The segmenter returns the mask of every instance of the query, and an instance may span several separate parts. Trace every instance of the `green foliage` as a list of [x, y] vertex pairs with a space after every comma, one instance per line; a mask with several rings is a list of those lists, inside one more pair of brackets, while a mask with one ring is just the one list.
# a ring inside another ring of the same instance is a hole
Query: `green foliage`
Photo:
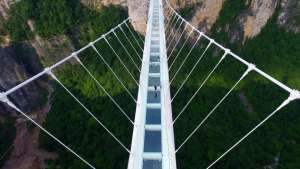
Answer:
[[246, 9], [247, 5], [246, 3], [248, 2], [249, 4], [249, 1], [245, 0], [236, 0], [232, 1], [225, 1], [219, 16], [218, 21], [216, 24], [218, 26], [224, 26], [229, 23], [233, 23], [234, 20], [235, 22], [239, 14], [241, 14], [242, 11]]
[[9, 20], [5, 24], [5, 28], [8, 32], [11, 37], [12, 41], [22, 41], [30, 39], [32, 37], [32, 33], [27, 23], [27, 22], [30, 17], [30, 12], [32, 9], [32, 4], [25, 0], [15, 4], [10, 10], [9, 13]]
[[1, 119], [3, 118], [1, 116], [0, 123], [0, 154], [0, 167], [3, 165], [9, 154], [9, 153], [12, 149], [12, 143], [15, 136], [15, 133], [14, 120], [10, 118]]
[[[105, 32], [109, 26], [122, 20], [127, 15], [117, 7], [103, 7], [101, 12], [92, 11], [84, 6], [77, 0], [24, 0], [15, 4], [10, 11], [10, 18], [7, 23], [7, 28], [6, 28], [14, 41], [21, 41], [31, 39], [33, 32], [30, 31], [27, 21], [30, 20], [34, 21], [33, 28], [34, 26], [34, 33], [38, 33], [42, 37], [46, 38], [50, 38], [56, 35], [59, 35], [76, 30], [79, 26], [80, 30], [84, 32], [85, 38], [93, 38]], [[107, 17], [112, 18], [108, 20]]]
[[[284, 100], [288, 97], [288, 93], [264, 78], [254, 73], [250, 73], [215, 111], [199, 129], [196, 133], [177, 154], [177, 160], [178, 168], [190, 169], [199, 168], [205, 168], [216, 159], [269, 114]], [[276, 20], [278, 13], [270, 20], [257, 37], [247, 41], [243, 45], [238, 43], [230, 43], [230, 32], [225, 32], [223, 28], [228, 24], [233, 30], [238, 15], [246, 8], [245, 1], [226, 1], [219, 18], [212, 31], [211, 36], [248, 61], [254, 63], [260, 68], [292, 88], [300, 90], [299, 67], [300, 35], [291, 33], [277, 26]], [[295, 101], [278, 113], [218, 163], [213, 167], [220, 169], [265, 168], [270, 165], [274, 168], [291, 169], [300, 168], [299, 157], [300, 146], [297, 145], [298, 135], [300, 131], [298, 114], [300, 107], [299, 101]], [[214, 107], [239, 78], [245, 70], [245, 66], [231, 57], [226, 57], [217, 70], [202, 88], [175, 124], [174, 128], [176, 145], [179, 146], [186, 138]], [[172, 102], [173, 118], [179, 113], [223, 54], [213, 46], [205, 55], [181, 91]], [[177, 91], [185, 77], [201, 55], [207, 43], [202, 39], [200, 43], [191, 54], [172, 84], [171, 89], [172, 96]], [[174, 76], [175, 72], [189, 51], [189, 46], [183, 48], [183, 52], [179, 56], [170, 72], [170, 77]], [[176, 48], [173, 57], [179, 52]], [[245, 96], [243, 100], [241, 95]]]
[[31, 16], [35, 23], [36, 28], [36, 32], [43, 37], [52, 37], [50, 36], [62, 34], [73, 25], [75, 24], [75, 20], [77, 19], [73, 13], [80, 12], [75, 9], [72, 9], [71, 3], [76, 0], [30, 0], [32, 5], [35, 10], [31, 11]]
[[[95, 119], [91, 116], [62, 88], [57, 83], [53, 83], [55, 91], [52, 96], [52, 105], [44, 126], [51, 132], [82, 156], [98, 168], [105, 168], [109, 169], [122, 168], [126, 168], [128, 159], [128, 154], [101, 126]], [[76, 95], [93, 114], [129, 148], [131, 139], [132, 126], [112, 101], [111, 102], [107, 95], [88, 74], [83, 68], [78, 65], [69, 63], [54, 72], [61, 81]], [[125, 91], [123, 87], [93, 49], [88, 49], [77, 55], [97, 80], [133, 120], [135, 108], [135, 103]], [[101, 12], [97, 12], [85, 11], [88, 13], [82, 13], [83, 22], [78, 26], [78, 30], [75, 29], [70, 32], [70, 36], [78, 35], [79, 39], [72, 39], [78, 48], [89, 41], [94, 40], [114, 26], [121, 22], [125, 18], [124, 12], [117, 7], [109, 7], [103, 8]], [[87, 168], [87, 166], [71, 154], [50, 138], [42, 133], [41, 136], [41, 146], [49, 151], [55, 151], [59, 156], [58, 160], [48, 162], [48, 169], [61, 168], [77, 168], [75, 169]], [[125, 69], [105, 41], [102, 40], [95, 44], [103, 57], [116, 73], [135, 97], [137, 93], [137, 87], [132, 78], [128, 74]], [[113, 34], [110, 34], [107, 38], [108, 40], [135, 78], [138, 79], [139, 73], [132, 64], [124, 50]], [[124, 43], [128, 51], [136, 62], [140, 64], [139, 56], [134, 51], [135, 48], [140, 56], [142, 51], [134, 43], [134, 50], [128, 43]], [[122, 42], [125, 42], [125, 36], [117, 29], [116, 33]], [[123, 27], [126, 34], [131, 38], [129, 30]]]

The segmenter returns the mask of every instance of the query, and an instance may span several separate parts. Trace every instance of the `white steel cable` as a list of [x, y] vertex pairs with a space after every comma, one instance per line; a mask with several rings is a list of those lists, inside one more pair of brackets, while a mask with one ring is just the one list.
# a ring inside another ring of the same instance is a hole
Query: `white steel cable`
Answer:
[[[169, 26], [168, 24], [166, 30], [166, 36], [165, 34], [166, 38], [166, 43], [169, 41], [167, 41], [171, 36], [171, 35], [173, 32], [172, 33], [173, 29], [172, 31], [173, 28], [172, 27], [176, 25], [179, 18], [179, 16], [178, 18], [176, 14], [172, 19], [170, 23], [169, 22]], [[168, 45], [167, 43], [166, 45]]]
[[75, 57], [78, 62], [84, 69], [89, 75], [96, 83], [104, 92], [110, 99], [118, 108], [125, 117], [130, 121], [133, 126], [134, 124], [134, 123], [131, 119], [125, 112], [121, 107], [113, 98], [100, 83], [89, 70], [82, 62], [78, 57]]
[[140, 54], [139, 54], [134, 46], [126, 34], [122, 27], [119, 27], [121, 31], [129, 43], [130, 45], [133, 49], [139, 58], [141, 62], [142, 60]]
[[[137, 32], [137, 34], [139, 38], [142, 42], [144, 45], [144, 40], [139, 32], [138, 34]], [[133, 21], [131, 20], [133, 19], [129, 18], [129, 22], [130, 20]]]
[[172, 62], [169, 68], [169, 72], [170, 71], [175, 62], [179, 56], [184, 47], [184, 45], [185, 47], [192, 33], [192, 31], [191, 31], [186, 39], [182, 45], [180, 49]]
[[[175, 41], [176, 35], [176, 30], [178, 29], [174, 28], [176, 29], [174, 33], [172, 34], [174, 34], [170, 41], [169, 40], [169, 44], [167, 46], [167, 51], [168, 51], [173, 42], [174, 39]], [[183, 22], [184, 24], [183, 20], [182, 20], [179, 25], [178, 28], [179, 30], [182, 25]]]
[[125, 47], [123, 43], [122, 41], [121, 43], [121, 41], [115, 32], [114, 30], [113, 33], [117, 39], [119, 43], [120, 43], [122, 47], [125, 51], [125, 52], [129, 57], [132, 62], [139, 72], [140, 72], [140, 69], [137, 65], [128, 51]]
[[130, 96], [134, 101], [136, 104], [137, 102], [137, 101], [126, 86], [125, 85], [123, 82], [117, 75], [112, 68], [108, 63], [103, 57], [94, 45], [93, 43], [92, 45], [91, 45], [93, 49], [97, 54], [98, 56], [110, 70], [113, 74], [123, 87]]
[[220, 160], [232, 150], [236, 147], [248, 137], [257, 129], [261, 126], [269, 119], [273, 116], [279, 111], [286, 106], [291, 102], [297, 99], [300, 99], [300, 97], [299, 92], [298, 94], [299, 96], [295, 97], [293, 96], [293, 92], [297, 92], [299, 91], [292, 91], [292, 92], [289, 97], [285, 100], [270, 114], [263, 120], [258, 124], [251, 130], [246, 134], [238, 141], [231, 147], [219, 157], [206, 168], [206, 169], [210, 169], [212, 167]]
[[[182, 83], [182, 84], [186, 83], [186, 82], [193, 72], [194, 70], [200, 62], [206, 53], [210, 46], [211, 46], [212, 42], [210, 42], [207, 46], [203, 53], [201, 55], [198, 59], [196, 63], [195, 63], [193, 67], [190, 71], [188, 75], [187, 75], [185, 79]], [[171, 81], [170, 84], [172, 83]]]
[[201, 33], [200, 36], [199, 34], [195, 42], [191, 48], [190, 49], [187, 55], [183, 61], [182, 60], [181, 64], [173, 76], [170, 83], [171, 85], [173, 81], [176, 77], [179, 72], [185, 63], [186, 61], [189, 57], [191, 53], [197, 44], [201, 37]]
[[[80, 49], [76, 51], [70, 55], [57, 62], [49, 67], [44, 69], [44, 70], [28, 79], [13, 87], [5, 92], [5, 95], [9, 95], [30, 83], [42, 76], [46, 74], [50, 70], [52, 70], [64, 63], [66, 62], [75, 56], [74, 54], [78, 54], [82, 52], [90, 47], [91, 47], [89, 43], [88, 45], [86, 45]], [[120, 24], [104, 34], [94, 41], [91, 43], [95, 43], [99, 41], [112, 32], [112, 30], [118, 28], [116, 27], [120, 27], [120, 29], [122, 25], [130, 19], [128, 18], [127, 18]]]
[[172, 24], [174, 21], [177, 15], [173, 12], [172, 13], [172, 14], [170, 18], [167, 22], [166, 24], [166, 28], [165, 31], [166, 31], [165, 35], [167, 36], [169, 33], [169, 29]]
[[[195, 97], [204, 85], [215, 71], [219, 66], [221, 63], [225, 58], [228, 54], [229, 53], [224, 53], [224, 54], [218, 62], [207, 76], [204, 81], [203, 81], [199, 87], [194, 93], [187, 103], [185, 105], [180, 112], [176, 117], [173, 122], [173, 125], [176, 121], [186, 109], [189, 105], [191, 102]], [[174, 98], [175, 98], [178, 93], [178, 91], [174, 96], [171, 101], [172, 102]]]
[[[167, 59], [169, 59], [172, 55], [173, 53], [175, 48], [176, 48], [180, 41], [183, 36], [183, 34], [187, 28], [188, 25], [186, 23], [185, 26], [180, 36], [172, 49]], [[190, 31], [193, 32], [193, 29]]]
[[13, 109], [18, 112], [23, 116], [30, 121], [45, 133], [57, 142], [74, 155], [91, 168], [93, 169], [97, 169], [95, 167], [88, 162], [82, 157], [79, 155], [73, 150], [66, 145], [56, 137], [39, 124], [36, 122], [29, 116], [21, 110], [15, 106], [12, 102], [8, 100], [7, 96], [6, 95], [4, 96], [0, 96], [0, 100], [8, 105]]
[[228, 96], [235, 88], [249, 73], [250, 72], [253, 70], [253, 67], [248, 67], [248, 68], [240, 78], [231, 88], [226, 94], [217, 104], [207, 115], [197, 126], [189, 135], [183, 142], [176, 150], [175, 152], [177, 153], [182, 147], [196, 132], [202, 125], [214, 112], [219, 106]]
[[140, 45], [140, 44], [131, 30], [127, 23], [125, 23], [125, 24], [133, 38], [134, 38], [134, 40], [137, 44], [143, 53], [143, 49]]
[[[177, 41], [176, 43], [176, 36], [173, 36], [173, 37], [167, 47], [167, 51], [169, 51], [169, 49], [172, 45], [173, 40], [174, 40], [176, 45], [178, 41], [179, 43], [179, 41], [183, 35], [183, 34], [185, 31], [188, 25], [188, 23], [187, 25], [184, 21], [183, 23], [183, 19], [178, 28], [178, 32], [179, 34], [179, 30], [183, 24], [185, 25], [183, 29], [182, 28], [182, 32], [181, 32]], [[175, 47], [174, 45], [174, 47], [173, 50]]]
[[169, 38], [171, 32], [171, 28], [175, 20], [175, 24], [173, 25], [177, 25], [176, 24], [179, 19], [179, 18], [176, 14], [175, 12], [175, 15], [171, 20], [170, 24], [168, 25], [166, 29], [167, 31], [166, 36], [167, 34], [167, 38], [166, 39], [168, 39], [168, 36]]
[[76, 102], [80, 104], [82, 108], [86, 110], [98, 123], [99, 124], [116, 140], [129, 154], [130, 152], [130, 150], [126, 148], [126, 146], [111, 132], [97, 117], [82, 103], [68, 88], [54, 75], [55, 74], [50, 71], [51, 72], [48, 72], [51, 77], [57, 82], [58, 82], [60, 86], [64, 88], [64, 89]]
[[10, 151], [14, 146], [14, 143], [12, 143], [5, 151], [0, 157], [0, 161], [1, 161], [7, 156]]
[[[286, 85], [279, 81], [263, 71], [256, 67], [255, 66], [254, 71], [255, 71], [259, 74], [264, 77], [270, 81], [283, 89], [289, 93], [293, 91], [293, 89], [292, 89]], [[171, 6], [168, 2], [168, 1], [165, 0], [166, 4], [168, 5], [170, 9], [174, 11], [174, 12], [178, 17], [182, 19], [188, 24], [196, 31], [200, 33], [202, 33], [204, 33], [200, 31], [187, 21], [173, 8]], [[243, 64], [247, 66], [250, 64], [250, 63], [243, 59], [239, 56], [232, 52], [231, 52], [228, 54], [234, 57], [232, 58], [234, 58]], [[213, 43], [220, 48], [225, 51], [225, 50], [229, 50], [223, 46], [215, 41]], [[209, 40], [213, 40], [213, 39], [204, 34], [203, 34], [203, 38], [204, 37]]]
[[171, 19], [167, 22], [165, 32], [165, 36], [167, 40], [167, 36], [168, 37], [170, 32], [170, 28], [174, 21], [176, 17], [176, 14], [174, 17], [172, 14], [172, 18], [169, 18]]
[[121, 63], [124, 68], [125, 68], [127, 72], [131, 77], [133, 79], [137, 86], [139, 86], [138, 82], [136, 80], [132, 74], [123, 61], [120, 57], [116, 52], [109, 42], [105, 36], [104, 39], [106, 43], [107, 43], [112, 50], [115, 55], [116, 55], [118, 59]]
[[[166, 38], [166, 42], [170, 41], [169, 40], [170, 37], [171, 39], [171, 35], [174, 34], [172, 28], [173, 27], [170, 27], [170, 31], [168, 37]], [[177, 24], [180, 18], [181, 17], [177, 17], [176, 21], [174, 25], [175, 28]], [[172, 26], [172, 25], [171, 24], [171, 26]]]
[[138, 36], [140, 40], [141, 40], [143, 45], [144, 45], [144, 39], [143, 39], [141, 34], [139, 33], [138, 32]]

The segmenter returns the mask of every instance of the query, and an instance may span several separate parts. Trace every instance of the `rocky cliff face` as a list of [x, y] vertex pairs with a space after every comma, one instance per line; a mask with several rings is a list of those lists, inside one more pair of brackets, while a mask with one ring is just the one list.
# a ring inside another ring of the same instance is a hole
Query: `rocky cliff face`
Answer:
[[266, 25], [268, 21], [273, 15], [277, 6], [278, 2], [278, 0], [263, 0], [265, 1], [257, 0], [252, 0], [250, 4], [248, 9], [247, 9], [241, 13], [238, 19], [239, 21], [239, 30], [242, 30], [241, 34], [234, 34], [240, 36], [234, 36], [231, 38], [235, 39], [244, 41], [243, 42], [248, 39], [250, 39], [256, 36], [261, 32], [262, 28]]
[[278, 18], [278, 24], [283, 27], [284, 27], [289, 31], [291, 31], [295, 33], [300, 33], [300, 15], [299, 17], [300, 11], [300, 1], [298, 0], [282, 0], [280, 6], [281, 4], [281, 9], [280, 14]]
[[[15, 44], [10, 46], [4, 47], [0, 47], [0, 58], [1, 62], [0, 71], [0, 88], [3, 90], [7, 90], [22, 82], [32, 76], [41, 71], [42, 67], [39, 63], [37, 55], [34, 49], [27, 44]], [[19, 107], [26, 112], [29, 112], [37, 106], [37, 100], [42, 100], [42, 96], [40, 93], [41, 90], [45, 89], [45, 85], [43, 83], [46, 79], [40, 79], [40, 80], [26, 86], [10, 95], [11, 98], [17, 105]]]
[[196, 11], [194, 15], [191, 20], [191, 24], [192, 24], [198, 27], [201, 31], [206, 32], [208, 32], [212, 27], [216, 21], [222, 8], [223, 4], [225, 0], [202, 0], [199, 6], [197, 8], [196, 6]]
[[[258, 35], [270, 19], [274, 14], [276, 9], [279, 4], [279, 0], [248, 0], [244, 2], [248, 9], [241, 11], [239, 15], [237, 20], [238, 24], [232, 23], [232, 25], [236, 25], [229, 31], [232, 37], [232, 41], [238, 41], [243, 42], [248, 39], [250, 39]], [[209, 32], [219, 17], [221, 11], [226, 0], [169, 0], [170, 4], [177, 10], [188, 8], [192, 13], [189, 19], [191, 23], [205, 33]], [[296, 33], [300, 32], [300, 23], [298, 15], [300, 10], [300, 1], [294, 0], [283, 0], [280, 5], [282, 9], [278, 18], [278, 24], [285, 28], [289, 31], [292, 31]], [[144, 32], [147, 15], [146, 11], [147, 9], [146, 1], [142, 0], [138, 1], [141, 5], [137, 5], [137, 1], [138, 0], [128, 0], [127, 4], [129, 11], [129, 15], [133, 20], [133, 24], [136, 30], [140, 32]]]

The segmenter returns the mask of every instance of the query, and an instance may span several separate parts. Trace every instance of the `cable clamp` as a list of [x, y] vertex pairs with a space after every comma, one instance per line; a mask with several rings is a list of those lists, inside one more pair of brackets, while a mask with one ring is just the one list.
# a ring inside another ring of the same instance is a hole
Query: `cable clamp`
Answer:
[[76, 54], [74, 57], [77, 61], [77, 63], [78, 61], [81, 65], [82, 63], [80, 59]]
[[78, 53], [79, 52], [74, 52], [70, 55], [73, 57], [76, 57]]
[[300, 91], [296, 90], [292, 90], [290, 93], [289, 100], [291, 101], [295, 100], [300, 99]]
[[230, 54], [231, 52], [231, 50], [226, 48], [225, 50], [225, 54]]
[[92, 46], [96, 43], [93, 41], [89, 43], [89, 46]]
[[247, 67], [248, 65], [248, 70], [247, 71], [249, 72], [255, 69], [256, 67], [256, 65], [252, 63], [248, 63]]
[[9, 101], [6, 94], [4, 93], [6, 92], [0, 92], [0, 101], [6, 103]]

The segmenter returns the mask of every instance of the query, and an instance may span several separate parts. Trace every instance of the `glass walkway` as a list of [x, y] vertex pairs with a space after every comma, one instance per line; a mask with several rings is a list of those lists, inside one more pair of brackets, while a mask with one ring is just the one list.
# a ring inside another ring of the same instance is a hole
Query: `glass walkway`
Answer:
[[131, 150], [132, 152], [129, 159], [128, 169], [176, 169], [176, 165], [174, 145], [174, 138], [172, 122], [172, 114], [170, 100], [169, 80], [166, 50], [164, 28], [164, 21], [162, 1], [160, 0], [151, 0], [150, 2], [146, 36], [141, 73], [137, 110], [136, 108], [135, 127], [133, 133]]

